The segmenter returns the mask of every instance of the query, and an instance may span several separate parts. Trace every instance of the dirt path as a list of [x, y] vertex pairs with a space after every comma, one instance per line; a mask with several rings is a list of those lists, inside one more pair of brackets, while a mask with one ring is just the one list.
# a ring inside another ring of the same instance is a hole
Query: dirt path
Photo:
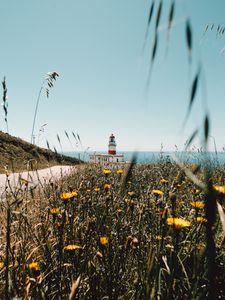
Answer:
[[27, 181], [29, 182], [29, 186], [34, 186], [38, 184], [39, 183], [45, 184], [55, 180], [61, 177], [62, 176], [69, 174], [76, 167], [72, 166], [53, 166], [53, 167], [42, 169], [37, 171], [33, 171], [17, 173], [10, 174], [7, 178], [5, 174], [0, 174], [0, 197], [3, 198], [5, 193], [6, 189], [9, 189], [9, 184], [12, 189], [12, 190], [16, 187], [20, 187], [23, 182]]

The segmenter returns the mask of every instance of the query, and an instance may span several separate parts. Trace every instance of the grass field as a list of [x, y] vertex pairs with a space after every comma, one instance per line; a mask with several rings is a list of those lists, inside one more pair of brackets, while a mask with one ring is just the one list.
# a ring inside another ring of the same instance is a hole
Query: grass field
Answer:
[[[205, 299], [213, 292], [216, 299], [224, 299], [224, 276], [225, 272], [224, 237], [219, 215], [211, 227], [216, 248], [215, 258], [209, 252], [207, 241], [207, 224], [205, 208], [206, 195], [185, 174], [176, 164], [163, 161], [154, 165], [137, 165], [128, 170], [103, 169], [99, 166], [85, 165], [78, 167], [78, 171], [71, 175], [47, 186], [30, 190], [29, 183], [23, 182], [16, 194], [8, 193], [7, 200], [1, 203], [0, 266], [0, 299], [6, 299]], [[214, 188], [220, 208], [224, 207], [224, 180], [225, 170], [223, 168], [212, 171]], [[203, 180], [203, 172], [195, 166], [189, 166], [199, 180]], [[210, 270], [213, 261], [214, 270]]]

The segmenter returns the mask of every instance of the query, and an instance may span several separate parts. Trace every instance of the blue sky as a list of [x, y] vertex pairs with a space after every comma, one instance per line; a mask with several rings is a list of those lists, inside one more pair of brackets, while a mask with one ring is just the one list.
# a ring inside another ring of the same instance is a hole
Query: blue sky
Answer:
[[[159, 46], [154, 66], [146, 105], [144, 94], [154, 32], [150, 30], [145, 52], [142, 52], [149, 8], [151, 1], [129, 0], [67, 0], [63, 1], [43, 0], [35, 1], [23, 0], [19, 1], [2, 1], [0, 15], [1, 46], [0, 51], [0, 73], [1, 79], [6, 76], [8, 91], [8, 114], [9, 132], [26, 140], [30, 140], [35, 104], [42, 80], [49, 71], [57, 71], [60, 76], [50, 94], [49, 100], [42, 94], [35, 129], [36, 136], [43, 124], [47, 124], [44, 132], [39, 137], [39, 145], [46, 146], [46, 139], [59, 150], [56, 134], [61, 137], [64, 151], [72, 149], [63, 131], [79, 133], [84, 147], [93, 150], [106, 150], [109, 134], [115, 133], [119, 150], [148, 150], [159, 151], [162, 143], [165, 150], [174, 150], [176, 144], [181, 151], [185, 142], [194, 130], [202, 124], [206, 103], [210, 113], [211, 127], [211, 135], [215, 137], [218, 149], [222, 150], [225, 145], [225, 124], [224, 120], [225, 102], [225, 54], [219, 53], [225, 44], [225, 36], [218, 37], [215, 30], [203, 35], [207, 23], [225, 24], [225, 2], [221, 0], [176, 0], [175, 25], [171, 34], [168, 53], [166, 57], [166, 26], [169, 0], [164, 0], [164, 4], [159, 36]], [[202, 68], [202, 75], [195, 103], [189, 120], [184, 130], [181, 129], [187, 107], [190, 84], [201, 62]], [[185, 37], [185, 19], [190, 16], [194, 38], [193, 61], [190, 67], [188, 61]], [[5, 131], [4, 114], [2, 109], [0, 123], [0, 129]], [[196, 147], [200, 144], [196, 141]]]

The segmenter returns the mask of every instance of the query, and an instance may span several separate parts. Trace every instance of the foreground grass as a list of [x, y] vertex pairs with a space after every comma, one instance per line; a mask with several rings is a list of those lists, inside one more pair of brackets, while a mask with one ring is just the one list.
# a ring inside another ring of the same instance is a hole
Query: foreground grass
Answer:
[[[39, 187], [32, 191], [26, 182], [15, 195], [9, 193], [5, 202], [1, 204], [0, 279], [0, 299], [11, 299], [15, 297], [22, 299], [69, 299], [91, 299], [206, 299], [208, 295], [207, 267], [205, 233], [206, 218], [204, 208], [204, 194], [185, 175], [176, 165], [166, 162], [162, 162], [154, 165], [144, 166], [135, 166], [125, 181], [125, 172], [112, 169], [107, 171], [97, 166], [83, 166], [80, 171], [47, 186], [43, 190]], [[218, 218], [213, 229], [216, 246], [215, 297], [221, 300], [224, 296], [224, 250], [222, 229]], [[214, 170], [213, 179], [215, 184], [223, 184], [225, 169]], [[223, 193], [219, 201], [223, 205]], [[197, 175], [201, 178], [201, 171]]]

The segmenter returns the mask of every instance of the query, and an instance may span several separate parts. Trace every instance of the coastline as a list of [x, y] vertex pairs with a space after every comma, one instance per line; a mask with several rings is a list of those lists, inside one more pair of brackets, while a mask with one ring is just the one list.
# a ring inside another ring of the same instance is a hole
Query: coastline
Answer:
[[[119, 154], [123, 154], [126, 162], [131, 160], [135, 152], [137, 155], [137, 159], [136, 164], [149, 164], [156, 163], [162, 161], [168, 160], [173, 161], [173, 157], [175, 156], [181, 161], [185, 163], [196, 164], [203, 163], [205, 157], [203, 152], [191, 151], [167, 151], [163, 152], [157, 151], [159, 152], [153, 151], [142, 151], [138, 152], [128, 151], [118, 151]], [[104, 154], [106, 151], [93, 151], [87, 152], [69, 151], [63, 153], [72, 157], [79, 158], [86, 162], [89, 160], [89, 155], [95, 153]], [[225, 152], [218, 152], [209, 151], [207, 154], [211, 161], [220, 166], [225, 163]]]

